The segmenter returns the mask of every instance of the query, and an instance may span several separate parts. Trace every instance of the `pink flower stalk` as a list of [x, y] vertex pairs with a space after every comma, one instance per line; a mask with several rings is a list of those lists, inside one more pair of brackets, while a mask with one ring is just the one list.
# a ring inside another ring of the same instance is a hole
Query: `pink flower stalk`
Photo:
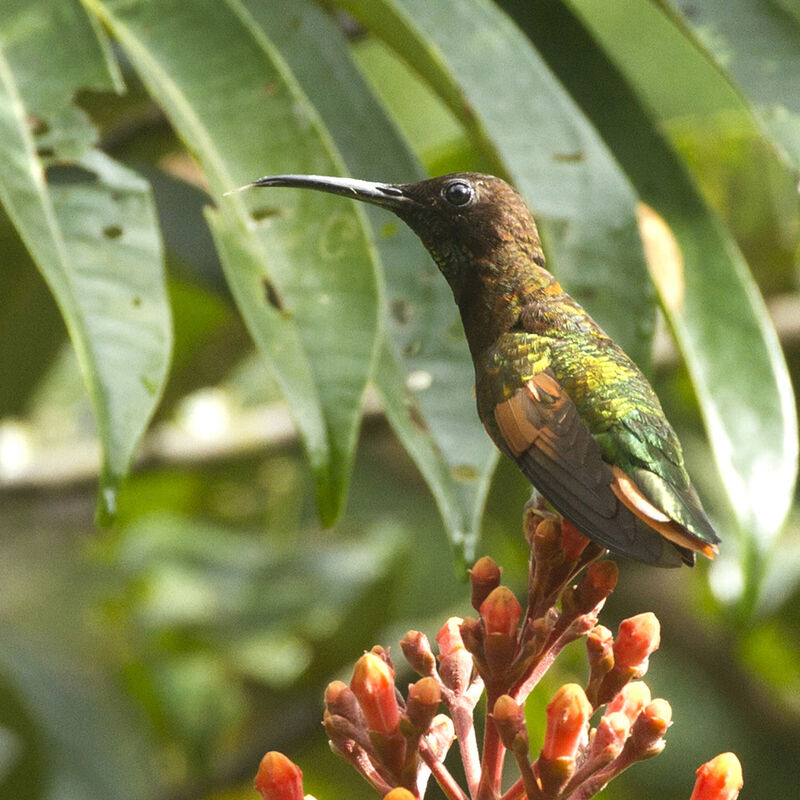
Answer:
[[556, 693], [547, 707], [547, 721], [545, 739], [541, 754], [544, 759], [551, 761], [560, 758], [574, 759], [579, 746], [586, 735], [587, 723], [592, 712], [592, 708], [582, 688], [576, 684], [565, 684]]
[[302, 772], [298, 766], [280, 752], [270, 751], [262, 758], [255, 781], [255, 787], [264, 800], [303, 800]]
[[370, 730], [385, 734], [392, 734], [397, 730], [400, 714], [395, 693], [394, 674], [390, 666], [375, 653], [367, 652], [356, 662], [350, 687], [357, 699]]
[[727, 752], [719, 755], [698, 768], [696, 782], [690, 800], [735, 800], [743, 784], [742, 769], [738, 759], [733, 753]]

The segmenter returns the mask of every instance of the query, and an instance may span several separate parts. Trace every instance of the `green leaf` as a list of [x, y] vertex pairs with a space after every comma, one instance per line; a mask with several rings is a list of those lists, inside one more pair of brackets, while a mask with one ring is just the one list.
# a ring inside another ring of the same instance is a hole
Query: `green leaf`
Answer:
[[[411, 230], [386, 211], [368, 206], [367, 212], [384, 271], [386, 296], [383, 319], [391, 352], [382, 357], [375, 378], [393, 428], [422, 471], [436, 499], [451, 539], [468, 550], [473, 546], [495, 460], [493, 446], [477, 421], [471, 389], [473, 372], [452, 294], [425, 250]], [[347, 44], [333, 20], [308, 0], [275, 0], [268, 4], [248, 3], [257, 19], [265, 27], [325, 123], [352, 174], [384, 181], [408, 182], [425, 177], [421, 167], [352, 62]], [[410, 423], [405, 410], [407, 404], [415, 405], [416, 424]], [[413, 399], [402, 375], [411, 374], [411, 383], [418, 387]], [[428, 432], [423, 436], [417, 431], [421, 420]]]
[[129, 465], [135, 447], [157, 403], [167, 372], [171, 342], [170, 321], [163, 276], [162, 255], [152, 200], [147, 183], [91, 147], [95, 133], [86, 115], [69, 101], [79, 88], [114, 89], [119, 85], [107, 48], [77, 2], [13, 2], [2, 4], [0, 26], [0, 199], [53, 293], [64, 318], [78, 358], [93, 407], [103, 452], [99, 514], [100, 521], [113, 517], [118, 486]]
[[[773, 327], [745, 263], [729, 234], [704, 203], [679, 157], [660, 133], [658, 119], [636, 94], [614, 64], [616, 36], [601, 24], [605, 18], [589, 3], [573, 3], [590, 31], [567, 11], [526, 16], [527, 27], [611, 146], [642, 197], [665, 219], [679, 246], [682, 262], [672, 280], [667, 276], [656, 277], [666, 311], [693, 381], [721, 477], [746, 540], [752, 548], [764, 549], [772, 542], [790, 504], [797, 470], [796, 427], [793, 396], [786, 366]], [[750, 564], [751, 592], [756, 589], [760, 565]], [[581, 68], [565, 55], [578, 50], [583, 53]]]
[[[371, 371], [377, 341], [379, 291], [362, 211], [327, 196], [306, 192], [269, 193], [256, 190], [220, 201], [222, 211], [209, 213], [229, 284], [251, 332], [289, 402], [312, 465], [320, 514], [326, 523], [332, 523], [340, 511], [348, 481], [358, 429], [362, 393]], [[160, 3], [84, 0], [119, 40], [152, 96], [160, 103], [176, 130], [204, 167], [214, 198], [267, 172], [341, 173], [342, 160], [315, 111], [269, 39], [268, 32], [239, 0], [209, 0], [188, 4], [174, 0]]]
[[600, 138], [527, 40], [500, 9], [486, 0], [446, 0], [432, 4], [418, 0], [336, 0], [404, 57], [440, 95], [483, 149], [487, 167], [509, 178], [523, 193], [538, 219], [553, 270], [565, 285], [640, 364], [647, 365], [653, 315], [652, 296], [638, 234], [633, 190]]
[[795, 169], [800, 168], [800, 56], [800, 22], [796, 6], [790, 10], [781, 7], [778, 3], [765, 0], [700, 0], [689, 7], [670, 0], [659, 0], [660, 5], [670, 10], [673, 17], [681, 21], [684, 28], [751, 105], [753, 111], [767, 137], [775, 144], [785, 161]]

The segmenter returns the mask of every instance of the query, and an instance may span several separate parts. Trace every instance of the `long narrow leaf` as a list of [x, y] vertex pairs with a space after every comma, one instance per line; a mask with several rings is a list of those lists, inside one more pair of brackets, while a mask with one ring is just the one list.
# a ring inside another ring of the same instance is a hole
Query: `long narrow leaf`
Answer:
[[796, 169], [800, 168], [800, 18], [777, 3], [766, 0], [701, 0], [688, 6], [669, 0], [659, 0], [659, 4], [669, 9], [674, 18], [681, 20], [685, 30], [690, 31], [698, 44], [749, 102], [766, 135], [777, 147], [786, 161]]
[[[171, 345], [170, 319], [164, 284], [161, 247], [153, 204], [147, 183], [91, 147], [95, 134], [87, 118], [69, 99], [81, 88], [117, 89], [117, 76], [109, 70], [108, 54], [78, 2], [18, 2], [14, 0], [0, 10], [0, 199], [55, 296], [73, 342], [93, 406], [103, 452], [99, 513], [102, 520], [113, 516], [118, 485], [129, 466], [133, 451], [158, 401], [166, 375]], [[59, 168], [70, 181], [59, 181]]]
[[[320, 514], [327, 524], [334, 521], [342, 505], [355, 446], [363, 390], [371, 371], [377, 340], [378, 290], [372, 252], [365, 234], [363, 212], [321, 194], [297, 192], [269, 193], [260, 190], [220, 200], [221, 212], [211, 216], [226, 275], [247, 324], [291, 406], [313, 468]], [[159, 101], [177, 131], [203, 165], [214, 197], [269, 172], [340, 173], [343, 164], [321, 121], [261, 26], [243, 2], [207, 0], [190, 4], [170, 0], [162, 3], [85, 0], [123, 46], [151, 94]]]

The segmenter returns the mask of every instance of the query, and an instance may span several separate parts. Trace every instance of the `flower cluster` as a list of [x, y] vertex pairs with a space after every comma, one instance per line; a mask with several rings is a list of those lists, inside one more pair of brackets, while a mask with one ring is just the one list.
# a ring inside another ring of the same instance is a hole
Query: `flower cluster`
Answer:
[[[379, 646], [364, 654], [356, 663], [350, 685], [336, 680], [326, 689], [324, 723], [331, 747], [388, 800], [423, 798], [431, 776], [450, 800], [584, 800], [593, 796], [630, 765], [661, 753], [672, 712], [667, 700], [653, 698], [643, 680], [650, 655], [658, 648], [660, 633], [657, 617], [647, 612], [622, 621], [615, 637], [597, 618], [619, 575], [615, 563], [600, 559], [602, 548], [586, 539], [568, 523], [529, 508], [524, 527], [531, 551], [526, 610], [501, 580], [501, 569], [488, 557], [481, 558], [470, 572], [473, 605], [478, 617], [448, 619], [436, 637], [438, 659], [425, 634], [412, 630], [399, 642], [405, 658], [420, 679], [410, 685], [404, 698], [397, 688], [390, 654]], [[559, 688], [547, 707], [546, 734], [537, 757], [533, 760], [524, 711], [525, 700], [566, 645], [584, 637], [590, 674], [585, 688], [572, 682]], [[743, 781], [737, 757], [727, 752], [700, 767], [692, 800], [735, 800]], [[301, 771], [280, 753], [267, 753], [262, 762], [255, 785], [265, 800], [301, 800], [303, 795]], [[454, 741], [458, 743], [466, 784], [464, 789], [443, 762]], [[514, 759], [519, 777], [503, 794], [501, 784], [506, 753]], [[474, 720], [476, 705], [485, 693], [486, 712], [480, 746]]]

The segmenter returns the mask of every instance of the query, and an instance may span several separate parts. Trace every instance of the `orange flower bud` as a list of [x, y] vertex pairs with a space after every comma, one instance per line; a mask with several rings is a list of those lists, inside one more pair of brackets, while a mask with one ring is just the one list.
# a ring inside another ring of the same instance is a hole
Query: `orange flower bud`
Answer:
[[650, 728], [654, 733], [659, 732], [659, 735], [663, 735], [672, 723], [672, 710], [668, 701], [659, 698], [652, 701], [642, 710], [642, 715], [647, 721]]
[[665, 745], [663, 737], [671, 723], [672, 717], [672, 711], [668, 701], [661, 699], [655, 699], [643, 709], [632, 728], [631, 737], [631, 755], [633, 760], [642, 760], [656, 755], [662, 751]]
[[440, 655], [440, 667], [439, 672], [443, 683], [457, 693], [465, 692], [469, 685], [473, 669], [473, 656], [467, 651], [462, 634], [462, 628], [468, 623], [473, 623], [477, 626], [479, 621], [472, 619], [463, 620], [457, 617], [451, 617], [440, 630], [436, 637]]
[[511, 590], [504, 586], [497, 586], [481, 604], [479, 611], [484, 623], [487, 634], [499, 633], [510, 638], [515, 638], [519, 621], [522, 615], [522, 608]]
[[634, 681], [624, 686], [616, 696], [608, 705], [605, 712], [605, 716], [615, 712], [623, 712], [628, 719], [630, 724], [634, 723], [642, 711], [651, 701], [651, 694], [647, 685], [641, 681]]
[[604, 761], [609, 761], [616, 757], [622, 750], [630, 732], [631, 724], [626, 714], [622, 710], [604, 714], [595, 731], [591, 747], [593, 756], [602, 757]]
[[385, 734], [391, 734], [397, 729], [400, 714], [395, 693], [394, 674], [390, 666], [378, 655], [372, 652], [367, 652], [356, 662], [350, 687], [357, 699], [366, 720], [368, 729]]
[[435, 679], [429, 676], [424, 678], [409, 686], [406, 707], [406, 713], [409, 719], [416, 727], [420, 733], [426, 733], [441, 701], [441, 691], [439, 685]]
[[525, 722], [524, 708], [508, 695], [502, 695], [495, 703], [491, 716], [497, 728], [504, 746], [508, 749], [514, 751], [518, 749], [527, 755], [528, 750], [528, 737]]
[[660, 625], [658, 620], [652, 612], [647, 612], [621, 621], [613, 648], [616, 670], [627, 670], [641, 675], [646, 671], [649, 655], [658, 648], [660, 641]]
[[591, 563], [587, 568], [578, 586], [578, 594], [581, 610], [585, 613], [592, 610], [612, 593], [616, 586], [618, 580], [619, 570], [615, 562], [608, 560]]
[[383, 800], [416, 800], [415, 794], [403, 787], [396, 787], [390, 791], [384, 796]]
[[478, 560], [469, 572], [472, 590], [471, 595], [471, 605], [478, 611], [482, 603], [491, 592], [494, 589], [500, 584], [502, 570], [490, 557], [484, 556]]
[[417, 703], [428, 706], [438, 706], [441, 700], [441, 691], [439, 686], [435, 679], [431, 677], [425, 677], [415, 683], [411, 684], [408, 689], [408, 701]]
[[574, 758], [581, 741], [585, 737], [588, 720], [592, 712], [592, 708], [586, 697], [582, 688], [576, 684], [565, 684], [556, 693], [547, 707], [547, 722], [545, 740], [541, 756], [550, 761], [560, 758]]
[[738, 759], [733, 753], [728, 752], [719, 755], [698, 768], [696, 782], [690, 800], [735, 800], [743, 784], [741, 764]]
[[255, 781], [255, 787], [264, 800], [303, 800], [302, 773], [298, 766], [281, 753], [276, 751], [270, 751], [262, 758]]
[[405, 657], [412, 668], [419, 674], [423, 676], [432, 675], [435, 668], [435, 658], [428, 639], [424, 634], [418, 631], [408, 631], [400, 642], [400, 646]]
[[536, 527], [532, 544], [533, 557], [536, 564], [542, 564], [550, 561], [561, 552], [561, 524], [559, 519], [552, 517], [546, 517], [540, 521]]
[[582, 534], [575, 526], [566, 519], [562, 519], [561, 524], [561, 544], [566, 560], [577, 560], [590, 541], [587, 537]]
[[459, 649], [465, 649], [460, 630], [463, 619], [458, 617], [451, 617], [445, 623], [436, 635], [436, 639], [441, 659], [450, 655], [455, 651]]
[[326, 688], [324, 696], [325, 705], [329, 712], [343, 717], [355, 723], [360, 719], [360, 713], [357, 700], [353, 692], [346, 684], [341, 681], [332, 681]]

